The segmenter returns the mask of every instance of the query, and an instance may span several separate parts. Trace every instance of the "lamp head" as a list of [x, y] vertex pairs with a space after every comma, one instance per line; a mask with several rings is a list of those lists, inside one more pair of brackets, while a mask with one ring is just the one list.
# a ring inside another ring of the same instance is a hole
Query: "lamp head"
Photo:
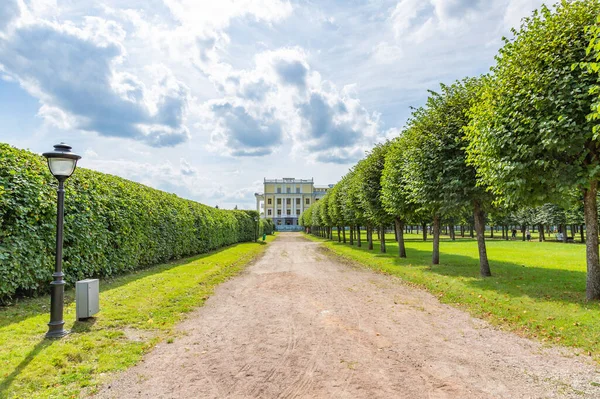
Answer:
[[77, 161], [82, 157], [71, 152], [72, 147], [64, 143], [61, 143], [54, 146], [54, 151], [43, 153], [43, 156], [47, 158], [49, 168], [52, 174], [58, 179], [65, 179], [71, 176], [75, 169]]

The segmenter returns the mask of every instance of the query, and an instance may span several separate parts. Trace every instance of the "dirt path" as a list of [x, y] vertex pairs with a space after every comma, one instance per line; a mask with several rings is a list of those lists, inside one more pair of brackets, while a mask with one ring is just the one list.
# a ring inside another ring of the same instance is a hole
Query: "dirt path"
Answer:
[[171, 344], [161, 344], [138, 365], [121, 375], [97, 396], [106, 398], [466, 398], [600, 398], [600, 388], [591, 383], [600, 383], [600, 370], [586, 360], [555, 349], [544, 349], [538, 344], [492, 328], [460, 311], [440, 303], [428, 293], [405, 286], [399, 280], [335, 261], [323, 254], [316, 243], [303, 239], [300, 234], [282, 234], [267, 250], [264, 256], [240, 276], [220, 286], [204, 307], [193, 313], [180, 327], [183, 335]]

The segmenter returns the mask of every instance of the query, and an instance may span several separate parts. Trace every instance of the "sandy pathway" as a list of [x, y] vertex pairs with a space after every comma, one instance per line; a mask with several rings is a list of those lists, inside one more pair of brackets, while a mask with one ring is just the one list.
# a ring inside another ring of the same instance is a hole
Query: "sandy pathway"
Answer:
[[585, 359], [560, 353], [555, 349], [542, 349], [539, 344], [491, 328], [485, 323], [439, 302], [428, 293], [405, 286], [399, 280], [335, 261], [323, 254], [316, 243], [302, 239], [301, 234], [287, 233], [280, 236], [267, 250], [264, 256], [238, 277], [220, 286], [206, 304], [179, 326], [183, 334], [171, 344], [161, 344], [137, 366], [120, 375], [100, 392], [99, 397], [116, 398], [459, 398], [600, 398], [600, 388], [591, 383], [600, 383], [600, 370]]

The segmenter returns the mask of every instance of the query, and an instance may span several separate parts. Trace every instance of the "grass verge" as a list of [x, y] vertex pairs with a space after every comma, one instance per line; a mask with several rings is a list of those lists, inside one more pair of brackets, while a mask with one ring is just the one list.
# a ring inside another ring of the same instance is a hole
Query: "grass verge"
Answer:
[[440, 265], [431, 266], [431, 241], [424, 242], [416, 235], [408, 235], [406, 242], [408, 259], [398, 258], [398, 248], [393, 235], [386, 235], [387, 254], [381, 254], [379, 244], [374, 242], [374, 251], [367, 250], [363, 232], [363, 247], [359, 248], [307, 235], [311, 240], [320, 241], [335, 254], [378, 271], [397, 276], [409, 283], [428, 290], [443, 302], [463, 309], [500, 327], [530, 338], [535, 338], [544, 342], [577, 348], [576, 354], [593, 356], [596, 361], [600, 361], [600, 303], [585, 301], [586, 268], [585, 263], [585, 246], [580, 244], [567, 244], [552, 242], [533, 242], [490, 240], [486, 242], [490, 264], [493, 276], [485, 279], [479, 277], [479, 261], [476, 241], [471, 239], [442, 240], [440, 247]]
[[[241, 243], [210, 253], [157, 266], [112, 280], [101, 282], [100, 304], [101, 310], [96, 317], [84, 322], [75, 322], [74, 290], [67, 291], [65, 297], [65, 327], [72, 333], [60, 340], [43, 339], [49, 319], [49, 298], [28, 299], [14, 305], [0, 309], [0, 398], [74, 398], [83, 393], [93, 393], [110, 374], [127, 368], [137, 363], [143, 355], [161, 341], [173, 342], [174, 326], [184, 318], [185, 314], [202, 305], [217, 285], [238, 273], [246, 265], [264, 251], [266, 246], [261, 243]], [[266, 241], [272, 241], [275, 237], [269, 236]]]

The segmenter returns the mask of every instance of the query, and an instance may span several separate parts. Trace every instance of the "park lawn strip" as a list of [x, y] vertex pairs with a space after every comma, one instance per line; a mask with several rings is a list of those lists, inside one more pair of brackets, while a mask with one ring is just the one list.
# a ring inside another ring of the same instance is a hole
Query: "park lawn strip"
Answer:
[[[143, 355], [161, 341], [173, 342], [174, 328], [189, 312], [202, 305], [217, 285], [235, 275], [266, 249], [266, 245], [259, 243], [240, 243], [206, 254], [157, 266], [106, 282], [101, 282], [100, 313], [93, 319], [83, 322], [75, 322], [74, 290], [66, 291], [65, 328], [71, 330], [71, 334], [60, 340], [43, 339], [49, 319], [49, 299], [45, 297], [24, 300], [14, 305], [0, 309], [0, 398], [72, 398], [95, 392], [98, 386], [113, 373], [135, 365]], [[267, 236], [267, 242], [272, 241], [275, 236]]]
[[427, 290], [438, 297], [440, 301], [463, 309], [500, 327], [517, 333], [522, 336], [539, 339], [544, 342], [577, 348], [576, 353], [592, 356], [596, 361], [600, 360], [600, 303], [585, 301], [586, 271], [584, 245], [549, 242], [532, 242], [493, 240], [486, 241], [493, 276], [485, 279], [479, 276], [479, 264], [476, 240], [471, 239], [443, 240], [441, 244], [440, 265], [431, 266], [431, 241], [424, 242], [416, 235], [406, 235], [407, 259], [398, 258], [398, 249], [393, 235], [386, 235], [387, 254], [381, 254], [374, 236], [374, 251], [368, 251], [364, 240], [362, 249], [307, 235], [311, 240], [320, 241], [336, 255], [361, 264], [374, 270], [396, 276], [408, 283]]

